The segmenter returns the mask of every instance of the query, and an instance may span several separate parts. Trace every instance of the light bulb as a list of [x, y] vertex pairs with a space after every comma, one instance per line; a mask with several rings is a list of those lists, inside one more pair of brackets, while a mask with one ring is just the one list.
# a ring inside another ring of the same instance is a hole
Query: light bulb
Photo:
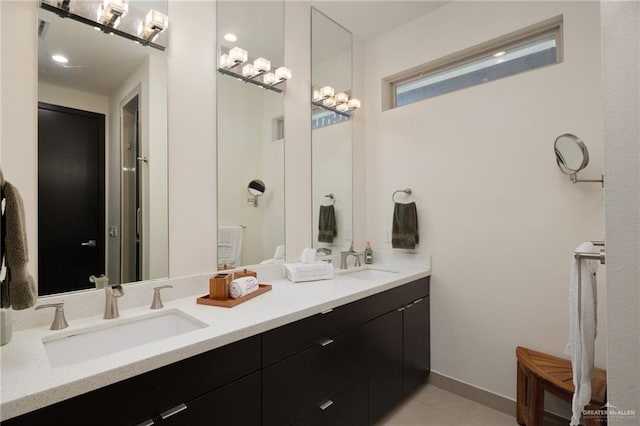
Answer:
[[234, 47], [229, 51], [229, 55], [231, 59], [234, 63], [242, 63], [247, 61], [248, 57], [248, 52], [238, 47]]
[[291, 79], [292, 74], [290, 69], [287, 68], [283, 66], [284, 67], [280, 67], [275, 70], [275, 74], [279, 81], [280, 80], [287, 80]]
[[322, 97], [319, 90], [318, 89], [314, 89], [313, 92], [313, 100], [314, 102], [318, 102], [322, 100]]
[[271, 62], [268, 60], [262, 57], [260, 57], [253, 62], [256, 72], [260, 73], [263, 72], [269, 72], [271, 69]]
[[354, 98], [348, 101], [348, 105], [349, 109], [357, 109], [361, 107], [361, 101], [357, 99]]
[[244, 77], [251, 78], [255, 76], [256, 74], [255, 68], [254, 65], [249, 63], [250, 64], [246, 64], [242, 69], [242, 74]]
[[139, 37], [148, 40], [153, 40], [157, 37], [159, 33], [166, 29], [168, 26], [168, 17], [165, 15], [155, 10], [151, 9], [147, 14], [144, 22], [141, 26], [139, 32]]
[[275, 74], [270, 72], [263, 75], [263, 83], [268, 85], [272, 85], [278, 81], [278, 80]]
[[228, 54], [224, 54], [220, 56], [219, 66], [220, 68], [227, 69], [234, 65], [234, 62], [233, 62]]
[[334, 95], [335, 91], [332, 87], [328, 86], [327, 86], [320, 88], [320, 93], [323, 98], [326, 98], [331, 97]]
[[349, 96], [345, 93], [342, 92], [335, 95], [335, 97], [336, 103], [340, 104], [348, 102]]
[[336, 105], [335, 97], [331, 96], [329, 97], [323, 101], [323, 105], [327, 106], [328, 107], [332, 107]]
[[347, 103], [341, 103], [337, 105], [336, 108], [338, 111], [343, 112], [349, 111], [349, 107]]

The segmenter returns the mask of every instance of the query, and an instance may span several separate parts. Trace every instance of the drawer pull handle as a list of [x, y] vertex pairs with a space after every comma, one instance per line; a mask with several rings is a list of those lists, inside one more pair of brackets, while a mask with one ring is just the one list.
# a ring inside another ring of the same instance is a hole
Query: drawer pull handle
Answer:
[[333, 308], [329, 308], [329, 309], [322, 311], [321, 314], [324, 315], [329, 313], [333, 311]]
[[405, 310], [407, 308], [405, 307], [401, 307], [396, 310], [399, 312], [401, 312]]
[[153, 426], [155, 424], [152, 419], [148, 419], [136, 425], [137, 426]]
[[327, 339], [325, 340], [320, 342], [320, 345], [324, 347], [328, 345], [333, 343], [335, 341], [331, 339]]
[[333, 401], [331, 400], [327, 400], [327, 401], [320, 405], [319, 408], [324, 411], [325, 410], [332, 405], [333, 405]]
[[184, 403], [182, 403], [177, 406], [170, 409], [160, 414], [160, 416], [163, 420], [168, 418], [188, 408]]
[[424, 298], [420, 298], [416, 300], [412, 303], [415, 304], [416, 304], [424, 300]]
[[407, 308], [407, 309], [412, 307], [414, 304], [415, 303], [410, 303], [404, 306]]

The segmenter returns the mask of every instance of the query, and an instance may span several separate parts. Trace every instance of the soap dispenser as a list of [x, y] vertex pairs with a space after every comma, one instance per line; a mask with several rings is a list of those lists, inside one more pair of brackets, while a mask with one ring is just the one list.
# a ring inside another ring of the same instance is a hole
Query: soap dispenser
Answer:
[[373, 262], [373, 254], [370, 242], [367, 242], [366, 247], [364, 253], [365, 260], [365, 264], [372, 264]]

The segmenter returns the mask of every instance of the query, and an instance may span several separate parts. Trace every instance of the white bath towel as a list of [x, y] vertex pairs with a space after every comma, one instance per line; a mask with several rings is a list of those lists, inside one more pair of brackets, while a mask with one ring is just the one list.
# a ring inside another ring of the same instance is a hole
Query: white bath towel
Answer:
[[[598, 268], [598, 260], [583, 259], [579, 260], [574, 258], [571, 265], [571, 277], [569, 297], [570, 317], [569, 337], [565, 353], [571, 357], [572, 366], [573, 382], [575, 389], [572, 402], [572, 411], [571, 426], [579, 425], [581, 414], [584, 408], [589, 402], [591, 398], [591, 383], [594, 364], [596, 330], [597, 320], [596, 316], [597, 306], [597, 287], [595, 274]], [[593, 253], [599, 252], [589, 241], [578, 245], [576, 252]]]
[[242, 250], [243, 230], [242, 226], [218, 226], [218, 266], [227, 266], [236, 267], [240, 265]]
[[242, 297], [255, 291], [259, 289], [259, 283], [256, 277], [250, 276], [236, 279], [231, 282], [230, 285], [229, 295], [234, 299]]

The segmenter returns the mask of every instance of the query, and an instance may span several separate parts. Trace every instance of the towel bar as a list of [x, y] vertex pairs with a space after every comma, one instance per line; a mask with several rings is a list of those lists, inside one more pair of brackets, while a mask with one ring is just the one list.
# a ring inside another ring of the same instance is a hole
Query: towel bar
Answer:
[[605, 264], [605, 252], [595, 253], [574, 252], [574, 258], [579, 260], [584, 259], [599, 260], [601, 264]]
[[412, 194], [412, 190], [410, 188], [406, 188], [406, 189], [397, 190], [393, 192], [392, 197], [392, 202], [395, 203], [395, 195], [400, 192], [403, 192], [408, 196]]

